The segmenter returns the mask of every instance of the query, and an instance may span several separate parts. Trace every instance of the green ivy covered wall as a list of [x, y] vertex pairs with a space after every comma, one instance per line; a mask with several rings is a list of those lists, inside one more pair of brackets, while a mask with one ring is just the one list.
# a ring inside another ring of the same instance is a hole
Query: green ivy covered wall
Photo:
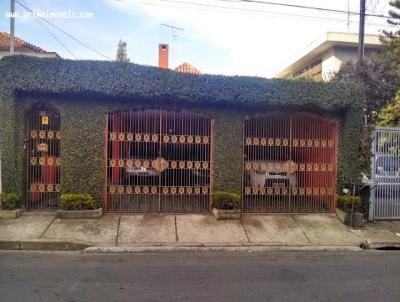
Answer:
[[275, 80], [247, 77], [231, 77], [207, 75], [198, 76], [181, 74], [166, 70], [132, 64], [95, 61], [72, 61], [57, 59], [40, 59], [24, 57], [6, 57], [0, 61], [0, 145], [3, 162], [3, 190], [24, 193], [24, 170], [25, 164], [23, 144], [25, 133], [25, 112], [37, 103], [45, 103], [54, 107], [60, 111], [62, 126], [61, 155], [62, 159], [61, 182], [63, 192], [74, 193], [91, 193], [101, 204], [104, 187], [104, 114], [108, 112], [146, 106], [151, 107], [177, 107], [205, 113], [215, 118], [214, 186], [216, 190], [222, 190], [240, 192], [242, 175], [242, 125], [245, 116], [274, 110], [289, 111], [308, 111], [339, 120], [339, 186], [344, 182], [358, 177], [361, 169], [360, 150], [360, 134], [362, 130], [362, 121], [363, 92], [351, 83], [318, 83], [301, 81]]

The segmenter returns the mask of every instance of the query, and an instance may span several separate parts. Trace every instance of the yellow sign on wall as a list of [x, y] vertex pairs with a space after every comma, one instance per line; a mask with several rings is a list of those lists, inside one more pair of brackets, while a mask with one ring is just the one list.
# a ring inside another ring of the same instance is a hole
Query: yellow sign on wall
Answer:
[[42, 116], [42, 125], [48, 125], [48, 116]]

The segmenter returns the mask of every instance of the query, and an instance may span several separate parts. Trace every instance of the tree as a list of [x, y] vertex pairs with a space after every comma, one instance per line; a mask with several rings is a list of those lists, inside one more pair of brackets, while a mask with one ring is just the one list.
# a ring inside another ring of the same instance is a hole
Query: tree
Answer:
[[396, 96], [394, 102], [392, 102], [382, 109], [379, 114], [377, 124], [381, 126], [383, 126], [400, 127], [400, 91]]
[[[357, 82], [365, 88], [366, 96], [365, 112], [370, 123], [381, 122], [383, 118], [386, 123], [390, 123], [387, 117], [383, 116], [391, 112], [392, 118], [395, 111], [393, 106], [396, 101], [400, 102], [399, 96], [395, 99], [396, 94], [400, 87], [400, 0], [394, 0], [389, 2], [392, 9], [388, 12], [391, 18], [387, 22], [391, 25], [398, 28], [392, 31], [384, 31], [385, 36], [381, 40], [383, 46], [381, 50], [368, 58], [361, 64], [344, 64], [340, 70], [335, 76], [335, 80], [342, 81], [348, 80]], [[388, 105], [390, 109], [380, 111]]]
[[[388, 13], [391, 18], [387, 20], [388, 23], [393, 26], [400, 26], [400, 13], [397, 11], [400, 10], [400, 0], [393, 0], [389, 2], [389, 5], [394, 9], [390, 9]], [[392, 38], [399, 37], [400, 33], [400, 27], [399, 29], [392, 31], [388, 31], [384, 30], [385, 35], [390, 38]]]
[[118, 43], [118, 45], [116, 57], [116, 61], [119, 62], [124, 62], [129, 63], [130, 61], [128, 57], [127, 56], [127, 43], [124, 41], [123, 41], [120, 39]]
[[398, 71], [392, 61], [388, 57], [385, 50], [382, 50], [365, 59], [364, 64], [354, 64], [350, 62], [345, 63], [334, 77], [333, 80], [340, 81], [351, 81], [355, 82], [364, 88], [365, 94], [365, 103], [364, 114], [367, 116], [369, 123], [375, 123], [376, 119], [381, 108], [389, 103], [395, 95], [400, 83], [400, 79]]
[[383, 30], [385, 37], [381, 40], [384, 46], [385, 52], [389, 59], [395, 66], [400, 71], [400, 0], [394, 0], [389, 2], [389, 5], [393, 8], [388, 11], [388, 15], [392, 18], [387, 20], [388, 23], [396, 29], [391, 31]]
[[398, 29], [391, 31], [384, 31], [385, 37], [382, 41], [384, 48], [384, 52], [387, 59], [391, 64], [391, 68], [395, 71], [398, 81], [395, 83], [397, 91], [396, 96], [393, 100], [383, 107], [379, 113], [378, 119], [377, 121], [379, 125], [386, 126], [400, 126], [400, 87], [398, 82], [400, 77], [400, 0], [395, 0], [388, 2], [392, 8], [389, 10], [389, 14], [392, 18], [388, 20], [388, 23], [393, 26], [398, 27]]

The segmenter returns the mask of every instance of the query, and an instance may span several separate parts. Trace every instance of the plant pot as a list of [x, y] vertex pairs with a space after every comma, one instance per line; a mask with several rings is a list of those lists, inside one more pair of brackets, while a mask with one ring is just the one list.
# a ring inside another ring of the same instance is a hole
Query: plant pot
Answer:
[[57, 216], [58, 218], [69, 219], [97, 219], [102, 217], [103, 212], [103, 208], [98, 208], [100, 209], [90, 210], [57, 210]]
[[352, 215], [350, 211], [343, 211], [339, 209], [336, 209], [337, 216], [341, 222], [348, 226], [350, 226], [354, 228], [359, 228], [363, 226], [363, 214], [359, 212], [353, 212], [353, 214]]
[[15, 219], [22, 215], [22, 209], [15, 209], [13, 210], [0, 210], [0, 219]]
[[241, 211], [240, 209], [232, 210], [223, 210], [215, 208], [213, 208], [213, 214], [217, 220], [221, 220], [236, 219], [240, 220], [241, 216]]

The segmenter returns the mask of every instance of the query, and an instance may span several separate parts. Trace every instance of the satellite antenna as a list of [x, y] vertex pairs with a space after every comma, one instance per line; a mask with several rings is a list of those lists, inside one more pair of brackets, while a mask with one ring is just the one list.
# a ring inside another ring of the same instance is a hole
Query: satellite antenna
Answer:
[[[176, 40], [176, 39], [178, 36], [177, 32], [179, 31], [183, 31], [185, 29], [183, 28], [168, 24], [162, 23], [160, 25], [167, 28], [171, 30], [171, 34], [172, 38], [171, 43], [171, 47], [172, 49], [172, 45]], [[173, 65], [173, 57], [171, 54], [171, 65]]]
[[171, 29], [171, 33], [172, 37], [174, 40], [176, 39], [178, 35], [177, 36], [177, 31], [183, 31], [184, 29], [185, 28], [178, 27], [173, 25], [162, 23], [160, 25], [165, 27]]

